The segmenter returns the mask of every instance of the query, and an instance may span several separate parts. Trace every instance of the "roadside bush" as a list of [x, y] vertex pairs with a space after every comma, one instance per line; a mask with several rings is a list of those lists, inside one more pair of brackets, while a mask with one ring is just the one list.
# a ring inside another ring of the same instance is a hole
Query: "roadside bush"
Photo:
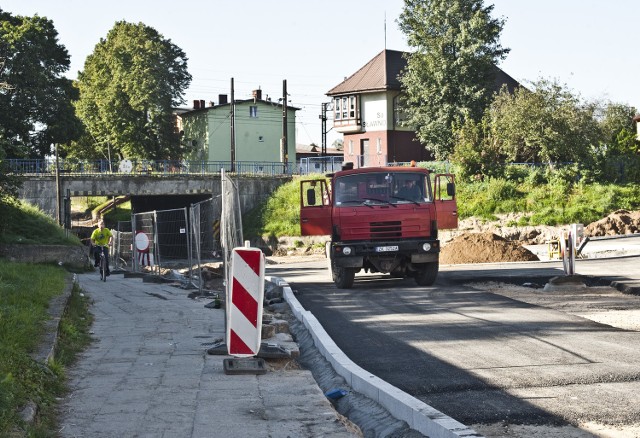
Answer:
[[588, 224], [592, 222], [596, 221], [600, 219], [602, 213], [598, 211], [592, 206], [581, 203], [579, 204], [573, 204], [567, 207], [565, 213], [565, 223], [577, 223]]
[[536, 168], [525, 165], [515, 165], [506, 165], [504, 169], [504, 178], [507, 180], [519, 183], [524, 183], [535, 169]]
[[538, 186], [543, 185], [548, 183], [548, 179], [545, 170], [539, 167], [531, 167], [527, 176], [523, 182], [530, 186]]
[[518, 191], [517, 186], [514, 182], [501, 179], [490, 179], [487, 189], [487, 194], [488, 198], [493, 200], [497, 202], [510, 200], [516, 198], [520, 197], [520, 193]]
[[497, 178], [472, 184], [464, 184], [459, 187], [458, 196], [458, 207], [460, 216], [463, 218], [471, 216], [477, 216], [489, 220], [494, 219], [496, 213], [502, 213], [511, 211], [519, 205], [524, 205], [523, 195], [519, 192], [515, 183], [502, 179]]
[[535, 224], [553, 226], [561, 224], [568, 223], [565, 219], [564, 208], [561, 206], [556, 207], [548, 206], [536, 212], [532, 215], [530, 219], [530, 223]]
[[636, 155], [630, 155], [628, 156], [623, 156], [613, 157], [606, 160], [603, 166], [602, 176], [604, 181], [615, 183], [640, 183], [640, 157]]
[[548, 175], [547, 178], [550, 184], [564, 184], [568, 186], [579, 182], [581, 178], [581, 172], [578, 164], [570, 164], [566, 165], [562, 165], [555, 169], [549, 167], [547, 170]]

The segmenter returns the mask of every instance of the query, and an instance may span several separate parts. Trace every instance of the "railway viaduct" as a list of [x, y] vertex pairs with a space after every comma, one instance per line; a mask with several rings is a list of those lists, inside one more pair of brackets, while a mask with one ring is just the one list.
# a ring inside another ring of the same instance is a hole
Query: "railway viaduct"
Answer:
[[[40, 176], [22, 176], [22, 185], [19, 191], [19, 198], [39, 207], [43, 212], [62, 223], [65, 203], [73, 197], [98, 196], [113, 196], [130, 195], [133, 199], [137, 197], [170, 196], [174, 197], [199, 195], [203, 197], [215, 197], [221, 194], [221, 175], [195, 175], [191, 174], [171, 175], [150, 175], [94, 174], [88, 175]], [[291, 176], [231, 176], [238, 188], [241, 209], [243, 213], [256, 207], [281, 185], [292, 178]]]

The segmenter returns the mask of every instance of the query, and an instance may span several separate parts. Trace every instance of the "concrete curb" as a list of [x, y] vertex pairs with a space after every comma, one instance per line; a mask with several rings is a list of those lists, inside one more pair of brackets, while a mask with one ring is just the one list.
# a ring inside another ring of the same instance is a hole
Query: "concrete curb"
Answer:
[[[30, 355], [33, 360], [46, 366], [55, 356], [58, 344], [60, 325], [61, 320], [68, 305], [74, 286], [77, 282], [76, 274], [68, 274], [65, 279], [65, 284], [62, 294], [52, 299], [49, 305], [48, 312], [50, 317], [45, 323], [43, 337], [36, 351]], [[18, 413], [22, 420], [29, 424], [34, 424], [39, 407], [34, 401], [29, 400], [23, 409]]]
[[50, 317], [45, 323], [45, 329], [42, 341], [36, 352], [31, 355], [33, 359], [40, 363], [46, 364], [54, 358], [59, 337], [59, 326], [63, 315], [67, 306], [72, 293], [73, 288], [77, 281], [75, 274], [67, 274], [64, 287], [62, 294], [52, 299], [49, 304], [48, 313]]
[[378, 403], [386, 409], [396, 418], [405, 422], [413, 429], [427, 436], [434, 438], [478, 437], [482, 436], [467, 426], [459, 422], [361, 368], [350, 360], [339, 348], [329, 336], [319, 322], [312, 313], [304, 309], [296, 298], [287, 282], [283, 279], [278, 277], [267, 277], [267, 281], [274, 283], [283, 289], [283, 295], [297, 319], [302, 322], [309, 331], [317, 348], [321, 353], [331, 364], [336, 372], [343, 377], [354, 390], [365, 395]]
[[612, 281], [610, 286], [615, 288], [622, 293], [636, 295], [640, 295], [640, 281]]

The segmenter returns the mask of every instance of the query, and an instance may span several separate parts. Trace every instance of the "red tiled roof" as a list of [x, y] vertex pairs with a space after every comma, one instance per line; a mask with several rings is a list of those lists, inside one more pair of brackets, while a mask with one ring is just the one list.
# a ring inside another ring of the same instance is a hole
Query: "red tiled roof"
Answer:
[[[406, 52], [385, 49], [377, 55], [355, 73], [333, 88], [326, 93], [327, 96], [334, 96], [346, 94], [369, 92], [392, 90], [401, 90], [401, 84], [398, 78], [402, 71], [406, 67], [407, 62], [404, 56]], [[496, 66], [496, 78], [495, 91], [499, 91], [500, 87], [504, 84], [506, 84], [510, 92], [521, 85], [520, 83]]]
[[355, 73], [346, 79], [341, 83], [327, 92], [327, 96], [339, 95], [344, 93], [363, 92], [381, 91], [388, 90], [400, 90], [400, 84], [398, 77], [402, 69], [406, 64], [406, 60], [402, 58], [404, 52], [392, 50], [383, 50]]

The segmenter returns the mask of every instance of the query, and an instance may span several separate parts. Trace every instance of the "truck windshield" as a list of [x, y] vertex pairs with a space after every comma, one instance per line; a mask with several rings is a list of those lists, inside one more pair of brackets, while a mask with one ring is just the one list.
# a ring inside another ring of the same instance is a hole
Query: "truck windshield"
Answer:
[[334, 185], [334, 198], [336, 206], [351, 206], [359, 204], [371, 205], [380, 204], [398, 204], [430, 202], [432, 200], [430, 186], [427, 175], [420, 173], [398, 172], [382, 172], [378, 173], [366, 173], [349, 175], [337, 178]]

